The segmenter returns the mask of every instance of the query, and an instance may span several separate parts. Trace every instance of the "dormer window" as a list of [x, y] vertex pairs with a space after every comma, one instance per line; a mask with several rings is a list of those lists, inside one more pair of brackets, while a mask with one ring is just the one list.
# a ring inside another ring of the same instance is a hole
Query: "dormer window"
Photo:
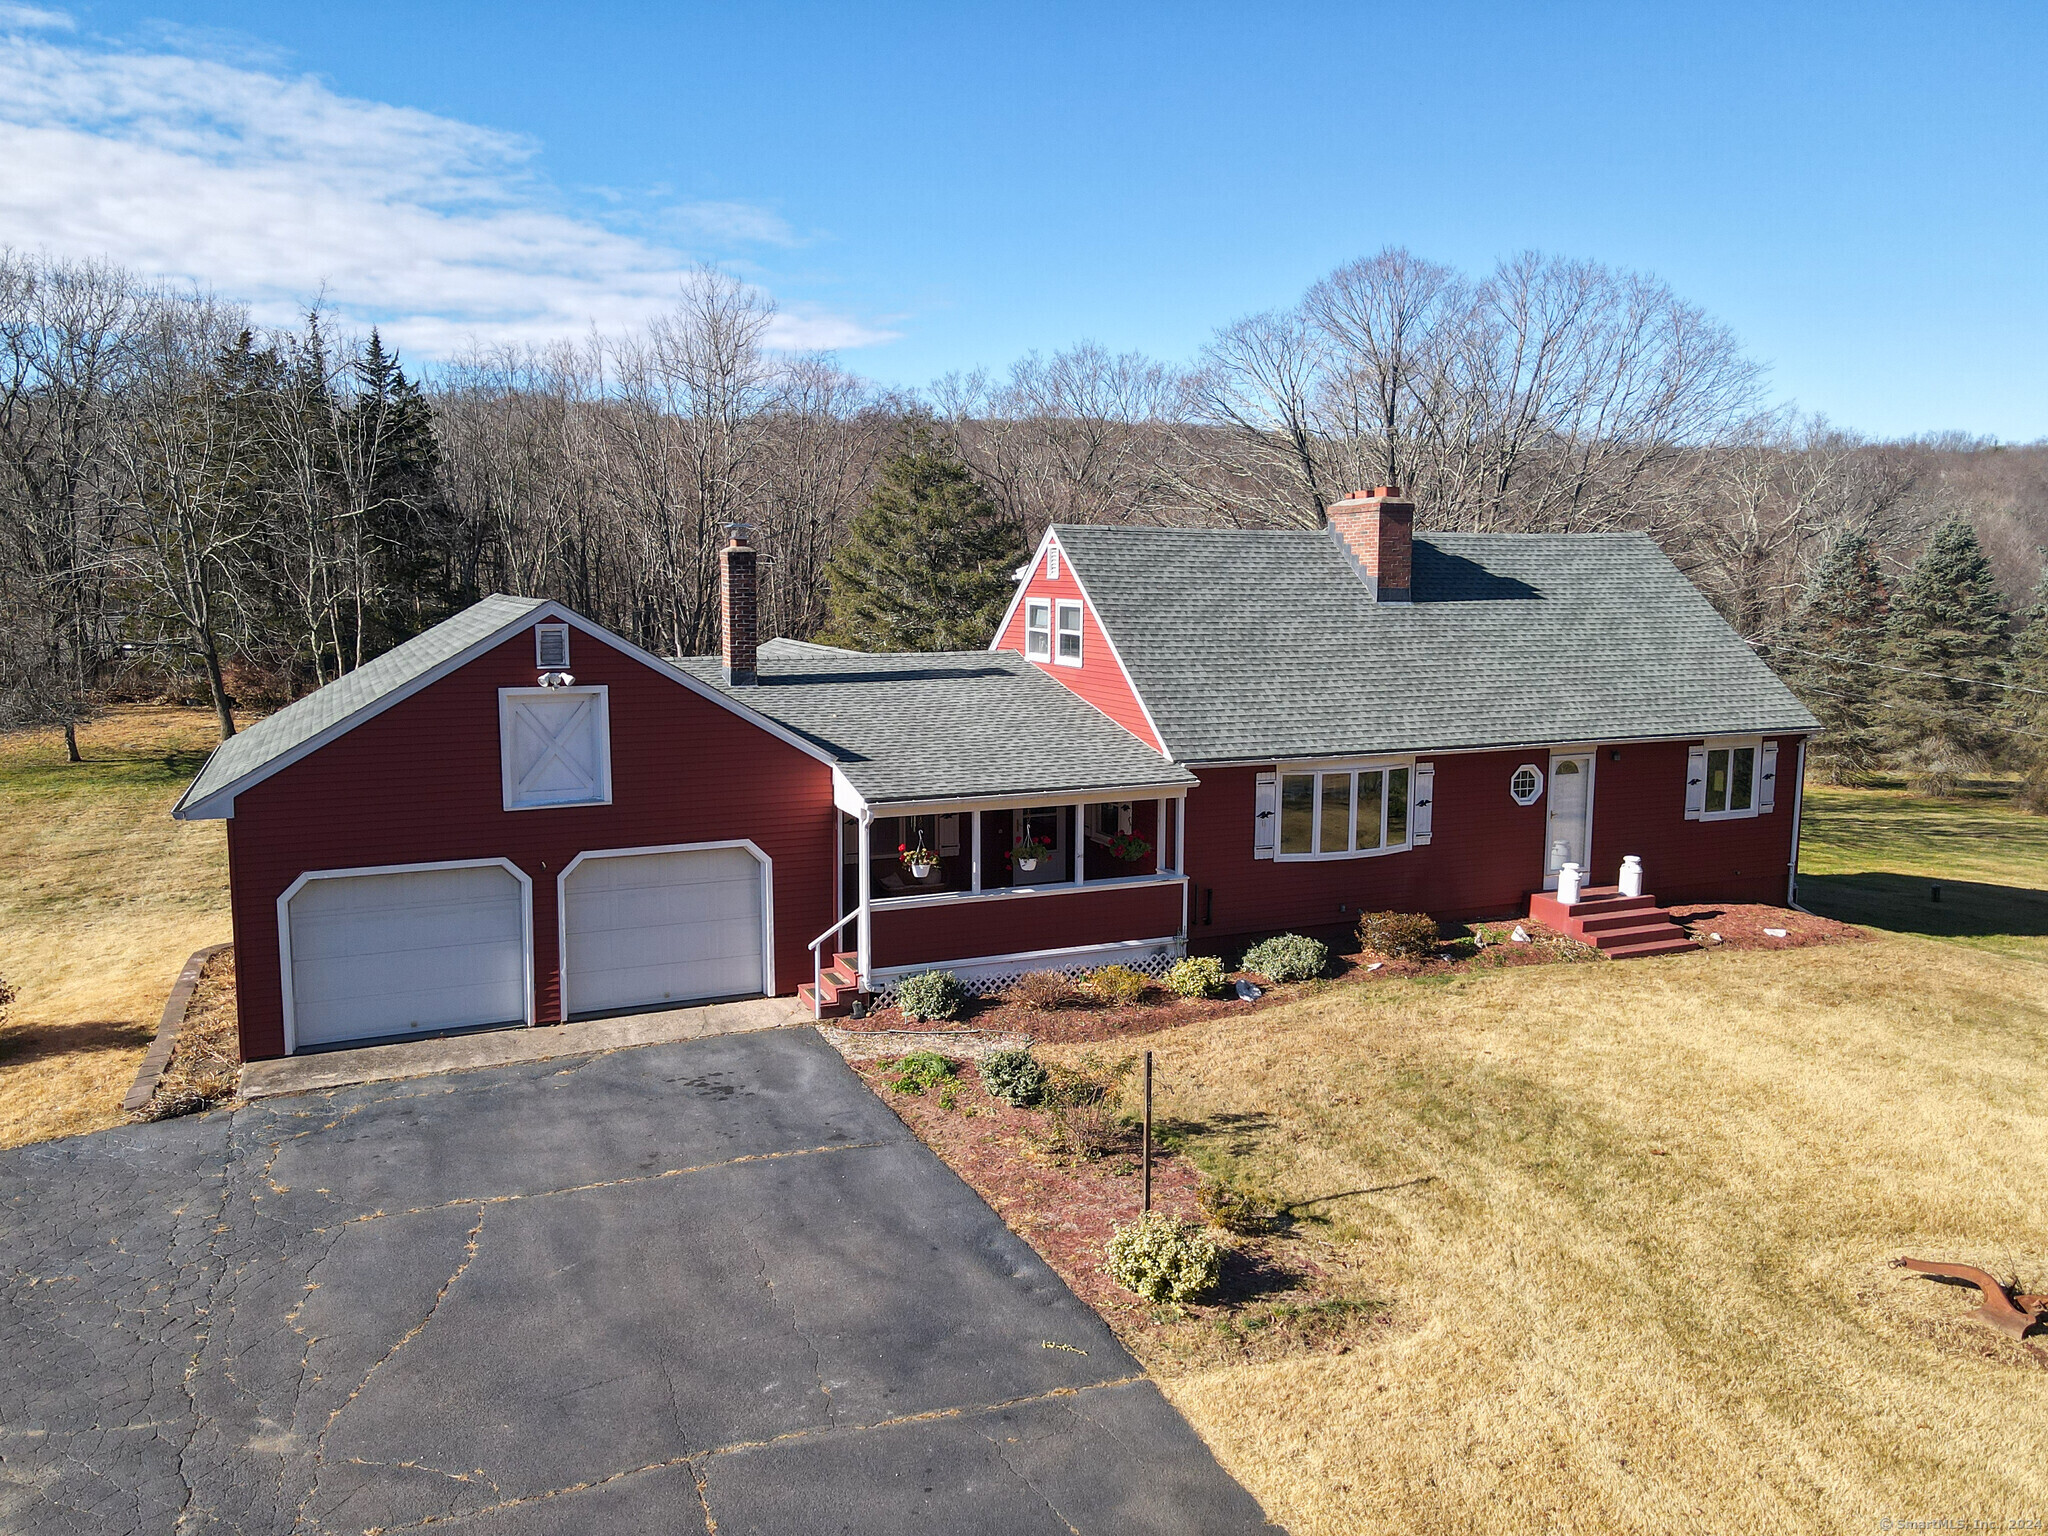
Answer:
[[544, 623], [536, 627], [536, 663], [541, 672], [567, 671], [570, 667], [569, 626], [564, 623]]
[[1047, 600], [1033, 599], [1026, 602], [1026, 654], [1029, 659], [1048, 661], [1052, 658], [1052, 604]]
[[1056, 603], [1058, 625], [1056, 661], [1061, 665], [1080, 666], [1083, 660], [1083, 638], [1082, 605], [1079, 601], [1063, 601]]

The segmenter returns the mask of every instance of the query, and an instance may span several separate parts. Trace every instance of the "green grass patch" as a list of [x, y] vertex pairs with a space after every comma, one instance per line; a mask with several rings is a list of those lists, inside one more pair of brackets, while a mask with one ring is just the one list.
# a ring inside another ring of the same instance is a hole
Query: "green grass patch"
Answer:
[[1949, 802], [1919, 797], [1895, 787], [1855, 788], [1808, 786], [1802, 831], [1800, 903], [1825, 916], [1890, 931], [1931, 937], [2048, 964], [2048, 818], [2013, 807], [2004, 785], [1979, 784]]

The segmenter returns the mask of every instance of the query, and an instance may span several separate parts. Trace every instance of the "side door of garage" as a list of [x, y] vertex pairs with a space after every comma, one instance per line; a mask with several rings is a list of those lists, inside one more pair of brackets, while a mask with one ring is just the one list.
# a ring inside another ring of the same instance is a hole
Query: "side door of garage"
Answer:
[[527, 878], [503, 860], [434, 866], [340, 871], [304, 876], [281, 903], [280, 925], [284, 956], [289, 1050], [482, 1026], [531, 1023], [530, 902]]
[[570, 1017], [679, 1006], [690, 1003], [762, 994], [772, 989], [768, 919], [771, 896], [767, 860], [749, 843], [586, 853], [562, 876], [563, 1006]]

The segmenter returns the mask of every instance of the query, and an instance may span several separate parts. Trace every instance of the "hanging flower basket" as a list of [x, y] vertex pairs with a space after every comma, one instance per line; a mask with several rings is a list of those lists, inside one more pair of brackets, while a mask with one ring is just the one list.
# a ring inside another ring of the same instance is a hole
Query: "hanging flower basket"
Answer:
[[1025, 839], [1020, 841], [1009, 851], [1008, 858], [1014, 869], [1023, 872], [1034, 872], [1041, 860], [1050, 860], [1055, 852], [1053, 845], [1045, 839]]
[[936, 858], [922, 841], [915, 848], [899, 843], [899, 860], [914, 879], [920, 881], [928, 878], [936, 866]]
[[1143, 838], [1130, 834], [1116, 834], [1107, 839], [1107, 849], [1111, 857], [1119, 861], [1133, 863], [1140, 861], [1152, 853], [1153, 845]]

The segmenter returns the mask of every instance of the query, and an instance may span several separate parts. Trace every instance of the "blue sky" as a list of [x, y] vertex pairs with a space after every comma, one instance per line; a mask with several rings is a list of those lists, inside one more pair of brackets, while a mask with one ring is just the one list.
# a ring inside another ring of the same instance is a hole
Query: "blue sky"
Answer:
[[1087, 339], [1176, 359], [1191, 356], [1218, 323], [1290, 301], [1331, 266], [1391, 243], [1476, 271], [1527, 247], [1653, 271], [1736, 330], [1787, 400], [1873, 435], [1956, 429], [2021, 441], [2048, 436], [2048, 134], [2048, 7], [1631, 5], [925, 6], [262, 5], [0, 4], [0, 241], [208, 279], [277, 318], [320, 291], [351, 319], [383, 323], [418, 358], [453, 355], [472, 337], [535, 340], [630, 323], [666, 301], [691, 262], [716, 260], [776, 296], [784, 345], [837, 347], [848, 367], [902, 385]]

